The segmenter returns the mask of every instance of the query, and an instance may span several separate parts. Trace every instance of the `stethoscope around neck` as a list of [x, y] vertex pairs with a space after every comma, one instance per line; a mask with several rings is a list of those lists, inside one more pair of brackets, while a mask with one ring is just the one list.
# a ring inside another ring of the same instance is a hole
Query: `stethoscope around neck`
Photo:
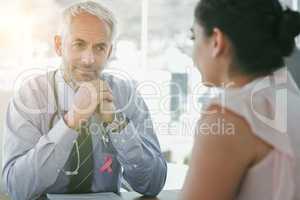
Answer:
[[[58, 119], [63, 119], [63, 113], [59, 105], [59, 103], [55, 78], [57, 71], [58, 70], [55, 70], [52, 75], [51, 80], [52, 78], [52, 84], [53, 92], [55, 100], [56, 111], [52, 116], [50, 120], [49, 126], [51, 130], [54, 124], [54, 120], [57, 115]], [[66, 176], [71, 176], [78, 175], [78, 171], [80, 167], [80, 159], [79, 146], [77, 140], [74, 141], [77, 157], [77, 164], [76, 168], [72, 171], [66, 171], [63, 169], [62, 168], [62, 172], [64, 172]]]

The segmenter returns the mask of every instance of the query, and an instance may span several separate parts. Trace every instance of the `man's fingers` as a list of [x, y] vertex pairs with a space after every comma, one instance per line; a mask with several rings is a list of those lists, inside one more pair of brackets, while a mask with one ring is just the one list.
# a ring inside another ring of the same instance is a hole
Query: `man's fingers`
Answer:
[[112, 102], [113, 101], [113, 97], [111, 93], [112, 92], [105, 91], [107, 92], [101, 92], [99, 95], [99, 103], [102, 103], [104, 101]]
[[112, 91], [108, 84], [106, 84], [108, 83], [100, 79], [96, 79], [98, 80], [94, 80], [90, 82], [97, 91], [99, 93], [108, 92], [112, 93]]
[[92, 80], [94, 81], [87, 82], [81, 85], [81, 87], [86, 87], [86, 88], [94, 98], [95, 96], [96, 98], [97, 99], [91, 98], [98, 101], [97, 102], [101, 104], [103, 101], [112, 102], [113, 100], [112, 92], [109, 86], [105, 81], [98, 79], [96, 80]]
[[101, 79], [99, 85], [100, 83], [100, 91], [108, 92], [112, 93], [112, 90], [111, 89], [107, 83], [108, 82], [106, 82], [102, 80]]

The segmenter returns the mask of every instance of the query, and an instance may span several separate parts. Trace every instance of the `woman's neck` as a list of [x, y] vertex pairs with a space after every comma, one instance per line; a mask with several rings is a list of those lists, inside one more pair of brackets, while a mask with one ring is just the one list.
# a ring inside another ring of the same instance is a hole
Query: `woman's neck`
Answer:
[[240, 88], [246, 85], [254, 80], [259, 77], [257, 77], [244, 75], [238, 74], [234, 74], [236, 75], [232, 75], [227, 77], [223, 80], [224, 85], [223, 83], [222, 87], [229, 88]]

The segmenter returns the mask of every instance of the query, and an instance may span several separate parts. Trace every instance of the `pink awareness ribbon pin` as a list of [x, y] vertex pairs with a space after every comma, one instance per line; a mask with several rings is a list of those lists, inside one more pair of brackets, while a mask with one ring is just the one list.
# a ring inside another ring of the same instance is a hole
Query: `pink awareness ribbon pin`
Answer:
[[105, 155], [104, 162], [104, 163], [99, 170], [101, 172], [99, 173], [104, 173], [106, 170], [109, 174], [113, 174], [111, 173], [113, 172], [111, 167], [112, 165], [112, 156], [110, 155], [106, 156]]

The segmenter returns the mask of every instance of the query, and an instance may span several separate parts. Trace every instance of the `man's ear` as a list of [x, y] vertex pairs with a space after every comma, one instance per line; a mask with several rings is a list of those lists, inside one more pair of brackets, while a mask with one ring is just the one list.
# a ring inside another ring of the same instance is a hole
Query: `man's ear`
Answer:
[[54, 42], [56, 54], [59, 56], [62, 56], [62, 40], [61, 36], [57, 35], [54, 37]]
[[214, 58], [219, 56], [219, 55], [223, 53], [226, 47], [226, 41], [224, 33], [219, 29], [218, 28], [214, 28], [213, 31], [212, 37], [213, 43], [212, 42], [213, 48], [212, 55]]

